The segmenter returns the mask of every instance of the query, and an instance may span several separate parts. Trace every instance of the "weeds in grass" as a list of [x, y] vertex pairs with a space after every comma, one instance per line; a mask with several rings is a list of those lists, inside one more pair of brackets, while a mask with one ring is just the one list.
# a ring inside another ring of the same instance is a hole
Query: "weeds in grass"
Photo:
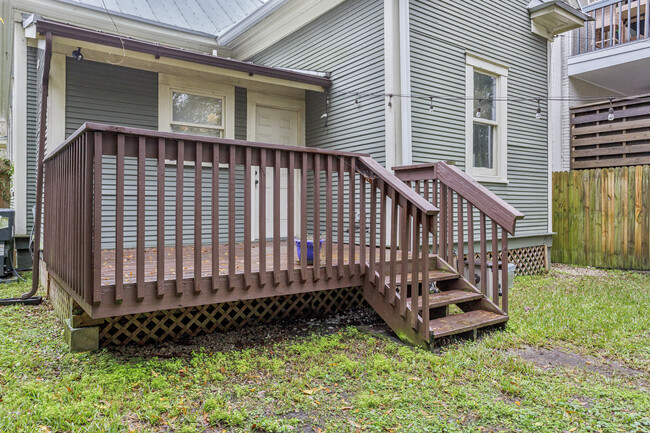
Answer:
[[[82, 354], [68, 354], [61, 339], [61, 330], [48, 303], [37, 307], [20, 306], [0, 308], [0, 432], [176, 431], [327, 432], [360, 431], [376, 432], [535, 431], [650, 431], [650, 314], [650, 275], [613, 271], [602, 277], [577, 276], [556, 272], [544, 276], [518, 278], [511, 294], [511, 319], [505, 332], [492, 333], [475, 343], [458, 343], [430, 352], [410, 347], [351, 328], [330, 331], [328, 335], [316, 334], [249, 349], [212, 353], [200, 350], [170, 359], [151, 357], [126, 357], [113, 350]], [[519, 350], [531, 347], [550, 348], [607, 364], [615, 361], [639, 374], [630, 375], [616, 369], [587, 370], [579, 365], [556, 365], [550, 368], [535, 360], [521, 358]], [[0, 287], [0, 297], [24, 291], [21, 285]]]

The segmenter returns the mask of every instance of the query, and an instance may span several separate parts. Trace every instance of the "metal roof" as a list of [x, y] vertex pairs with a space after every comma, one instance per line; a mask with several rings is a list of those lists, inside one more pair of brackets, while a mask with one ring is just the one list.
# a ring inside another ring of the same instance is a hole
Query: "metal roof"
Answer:
[[61, 3], [71, 4], [103, 12], [107, 10], [113, 15], [193, 33], [216, 36], [253, 12], [265, 3], [261, 0], [55, 0]]

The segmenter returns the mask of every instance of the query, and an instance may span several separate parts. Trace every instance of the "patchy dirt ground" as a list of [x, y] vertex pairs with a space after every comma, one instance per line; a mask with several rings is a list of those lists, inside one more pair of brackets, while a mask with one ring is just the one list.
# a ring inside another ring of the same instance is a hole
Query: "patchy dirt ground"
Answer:
[[389, 335], [392, 333], [381, 319], [370, 307], [345, 311], [333, 315], [310, 318], [303, 318], [281, 321], [275, 323], [250, 326], [237, 330], [194, 337], [187, 337], [179, 340], [141, 346], [131, 345], [124, 347], [107, 347], [111, 352], [125, 356], [142, 357], [156, 356], [161, 358], [184, 357], [191, 356], [194, 352], [202, 350], [209, 352], [224, 352], [262, 347], [266, 344], [279, 343], [304, 337], [312, 334], [325, 335], [332, 334], [350, 326], [356, 326], [367, 332]]
[[532, 362], [541, 368], [545, 369], [562, 368], [579, 368], [609, 376], [618, 376], [622, 375], [638, 377], [642, 377], [646, 374], [641, 371], [630, 368], [616, 361], [604, 361], [591, 356], [585, 356], [565, 349], [549, 348], [537, 348], [528, 346], [520, 349], [512, 349], [507, 351], [508, 354], [518, 356], [524, 359]]
[[602, 269], [590, 267], [578, 267], [569, 265], [554, 263], [552, 266], [552, 270], [567, 274], [576, 277], [588, 276], [591, 277], [603, 277], [607, 276], [607, 271]]

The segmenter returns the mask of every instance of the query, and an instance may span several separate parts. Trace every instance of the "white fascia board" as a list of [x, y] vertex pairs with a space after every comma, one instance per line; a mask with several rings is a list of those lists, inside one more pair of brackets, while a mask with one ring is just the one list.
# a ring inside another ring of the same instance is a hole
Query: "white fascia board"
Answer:
[[245, 18], [224, 31], [217, 37], [220, 44], [225, 46], [229, 44], [273, 13], [287, 2], [289, 0], [268, 0], [267, 2]]
[[[273, 8], [269, 7], [270, 11], [265, 16], [255, 23], [249, 21], [247, 28], [245, 20], [223, 34], [219, 39], [219, 44], [232, 50], [232, 57], [238, 60], [246, 60], [308, 24], [346, 0], [287, 0]], [[243, 31], [236, 30], [241, 24]], [[239, 33], [236, 37], [228, 36]], [[229, 41], [225, 44], [224, 40]]]
[[[37, 14], [49, 19], [89, 29], [113, 34], [117, 33], [110, 16], [104, 12], [91, 9], [71, 4], [45, 0], [13, 0], [14, 10], [27, 14]], [[215, 37], [195, 34], [139, 21], [119, 16], [112, 15], [121, 36], [134, 38], [176, 47], [206, 52], [219, 48]]]

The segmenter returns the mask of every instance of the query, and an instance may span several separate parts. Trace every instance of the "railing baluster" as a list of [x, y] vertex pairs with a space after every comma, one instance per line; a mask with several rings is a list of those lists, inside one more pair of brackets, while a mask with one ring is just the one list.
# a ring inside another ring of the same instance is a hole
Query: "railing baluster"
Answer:
[[[85, 235], [84, 250], [85, 253], [93, 251], [93, 196], [96, 191], [93, 190], [93, 156], [94, 150], [89, 147], [88, 140], [90, 136], [89, 132], [83, 134], [85, 154], [84, 192], [85, 208], [84, 231]], [[91, 302], [90, 296], [93, 292], [94, 274], [93, 270], [94, 262], [94, 257], [85, 254], [85, 263], [84, 268], [86, 275], [84, 282], [88, 289], [82, 295], [87, 302]], [[61, 166], [61, 160], [57, 157], [57, 178], [60, 174]], [[56, 221], [59, 228], [61, 214], [60, 211]], [[58, 241], [58, 234], [55, 234], [53, 242]], [[59, 210], [61, 205], [57, 199], [56, 203]], [[58, 254], [60, 260], [64, 254]], [[57, 198], [59, 188], [55, 188], [57, 191]], [[59, 270], [59, 265], [56, 269]]]
[[379, 218], [380, 227], [379, 236], [379, 292], [383, 295], [385, 295], [386, 280], [386, 242], [387, 238], [386, 234], [387, 204], [387, 199], [386, 183], [382, 180], [379, 184], [380, 203]]
[[146, 170], [145, 164], [146, 146], [145, 137], [141, 136], [138, 140], [137, 180], [137, 229], [136, 268], [136, 297], [138, 301], [144, 300], [145, 284], [145, 206], [146, 178], [145, 180]]
[[468, 279], [472, 285], [476, 285], [475, 262], [474, 232], [474, 210], [472, 204], [468, 202], [467, 210], [468, 230], [468, 255], [467, 253], [468, 261]]
[[165, 155], [166, 139], [159, 137], [158, 144], [157, 179], [157, 255], [156, 269], [157, 277], [156, 294], [158, 298], [164, 296], [165, 274], [165, 207]]
[[498, 227], [495, 221], [491, 219], [492, 249], [492, 297], [495, 304], [499, 306], [499, 271], [498, 262], [499, 258], [498, 249]]
[[337, 245], [338, 247], [337, 252], [338, 274], [338, 278], [341, 279], [344, 275], [345, 264], [344, 263], [344, 241], [345, 243], [344, 229], [344, 161], [343, 157], [338, 157], [338, 168], [337, 217]]
[[408, 291], [407, 287], [408, 277], [408, 265], [409, 251], [408, 247], [410, 235], [410, 223], [408, 201], [406, 200], [400, 200], [401, 211], [400, 214], [400, 241], [402, 249], [401, 262], [400, 291], [399, 313], [404, 319], [406, 316], [407, 303], [406, 305]]
[[[411, 272], [412, 276], [411, 281], [411, 326], [413, 330], [417, 329], [418, 315], [419, 287], [420, 280], [419, 273], [419, 256], [421, 244], [419, 238], [420, 220], [420, 213], [414, 205], [412, 208], [413, 220], [413, 238], [411, 262]], [[423, 306], [423, 308], [428, 306]]]
[[502, 308], [504, 312], [508, 313], [509, 280], [508, 259], [508, 239], [506, 229], [505, 231], [502, 227], [501, 232], [501, 257], [502, 267], [501, 280], [502, 290], [501, 301]]
[[444, 184], [440, 184], [439, 222], [440, 226], [439, 231], [439, 246], [438, 250], [441, 257], [445, 260], [447, 260], [447, 215], [448, 211], [447, 188]]
[[480, 281], [481, 289], [482, 293], [488, 296], [487, 289], [487, 258], [486, 239], [487, 235], [486, 230], [486, 218], [485, 214], [481, 211], [479, 216], [480, 224], [480, 251], [481, 249], [480, 258]]
[[460, 275], [464, 275], [464, 256], [465, 258], [464, 249], [464, 209], [463, 198], [459, 195], [457, 195], [457, 262], [457, 270]]
[[429, 306], [429, 271], [430, 267], [429, 260], [429, 225], [430, 219], [425, 213], [422, 216], [422, 292], [422, 320], [420, 334], [425, 341], [429, 341], [429, 315], [430, 311]]
[[326, 276], [328, 280], [332, 278], [333, 270], [332, 268], [333, 264], [333, 220], [333, 193], [332, 176], [333, 164], [332, 155], [327, 155], [326, 182]]
[[259, 281], [260, 287], [264, 287], [266, 282], [266, 192], [266, 185], [267, 153], [266, 149], [260, 149], [259, 153], [260, 165], [259, 163], [258, 186], [258, 190], [259, 196], [258, 201], [259, 205], [258, 232], [258, 243]]
[[348, 196], [349, 218], [349, 265], [350, 275], [356, 274], [355, 266], [356, 260], [355, 254], [356, 234], [356, 224], [355, 201], [357, 200], [356, 191], [356, 182], [355, 184], [356, 176], [356, 161], [354, 158], [350, 158], [349, 187]]
[[252, 199], [251, 188], [252, 179], [251, 176], [252, 165], [251, 156], [251, 147], [247, 146], [244, 151], [245, 155], [244, 168], [244, 252], [244, 285], [245, 289], [250, 289], [252, 277], [251, 274], [252, 251], [251, 230], [252, 221], [251, 204]]
[[219, 210], [220, 196], [219, 198], [220, 178], [220, 148], [219, 144], [214, 144], [212, 150], [212, 174], [211, 217], [211, 239], [212, 291], [216, 292], [219, 288], [220, 262], [220, 244], [219, 221], [220, 221]]
[[229, 148], [228, 181], [228, 282], [229, 290], [234, 290], [235, 286], [236, 270], [236, 263], [235, 226], [236, 222], [235, 217], [235, 200], [236, 194], [235, 190], [236, 182], [236, 147], [232, 144]]
[[395, 305], [395, 294], [397, 271], [397, 253], [398, 211], [397, 195], [395, 190], [391, 187], [390, 192], [391, 205], [390, 244], [390, 263], [389, 274], [390, 278], [389, 287], [389, 293], [388, 300], [391, 305]]
[[183, 212], [184, 182], [184, 152], [185, 144], [183, 140], [178, 140], [176, 180], [176, 203], [175, 226], [175, 261], [176, 283], [176, 294], [180, 296], [183, 292], [183, 279], [184, 275], [183, 268]]
[[281, 209], [281, 181], [281, 151], [276, 149], [274, 157], [273, 178], [273, 271], [274, 285], [278, 285], [280, 283], [281, 261]]
[[294, 219], [295, 211], [294, 206], [295, 188], [294, 183], [295, 171], [295, 163], [294, 152], [288, 152], [288, 171], [287, 194], [288, 203], [287, 206], [288, 211], [287, 220], [288, 221], [287, 228], [287, 283], [292, 284], [294, 277], [294, 250], [295, 252]]
[[195, 191], [194, 212], [194, 291], [196, 295], [201, 292], [202, 268], [202, 192], [203, 166], [203, 147], [201, 142], [195, 142], [195, 149], [196, 154], [195, 159], [195, 183], [194, 187]]
[[448, 202], [446, 219], [447, 217], [447, 256], [446, 261], [453, 267], [454, 265], [454, 234], [453, 230], [454, 224], [453, 225], [454, 207], [454, 192], [448, 187], [447, 196]]
[[102, 226], [101, 222], [102, 214], [102, 170], [103, 134], [100, 132], [94, 132], [94, 153], [93, 157], [94, 165], [94, 191], [93, 198], [94, 202], [93, 223], [94, 234], [93, 239], [93, 288], [91, 301], [95, 305], [101, 303], [101, 281], [102, 257], [101, 259], [102, 247], [101, 243], [102, 237]]
[[314, 160], [314, 169], [313, 173], [314, 179], [314, 230], [313, 234], [314, 244], [313, 271], [313, 282], [318, 281], [320, 277], [320, 231], [320, 169], [321, 159], [320, 155], [316, 154], [313, 156]]
[[124, 272], [123, 268], [124, 260], [123, 256], [124, 252], [124, 167], [125, 161], [124, 157], [125, 149], [125, 137], [122, 133], [117, 136], [116, 175], [116, 224], [115, 259], [115, 301], [119, 302], [123, 301], [123, 288]]
[[364, 176], [361, 176], [359, 184], [359, 202], [360, 222], [359, 227], [360, 249], [360, 256], [361, 272], [365, 274], [366, 266], [366, 215], [366, 181]]
[[[307, 241], [307, 180], [307, 171], [308, 162], [306, 153], [302, 153], [302, 156], [300, 164], [301, 181], [300, 190], [300, 207], [301, 243], [300, 266], [301, 282], [306, 282], [307, 266]], [[312, 240], [315, 244], [317, 241], [315, 235]]]
[[370, 228], [369, 251], [369, 266], [370, 276], [369, 281], [376, 285], [377, 284], [376, 277], [376, 247], [377, 229], [376, 225], [377, 213], [377, 183], [376, 179], [372, 179], [370, 187]]

